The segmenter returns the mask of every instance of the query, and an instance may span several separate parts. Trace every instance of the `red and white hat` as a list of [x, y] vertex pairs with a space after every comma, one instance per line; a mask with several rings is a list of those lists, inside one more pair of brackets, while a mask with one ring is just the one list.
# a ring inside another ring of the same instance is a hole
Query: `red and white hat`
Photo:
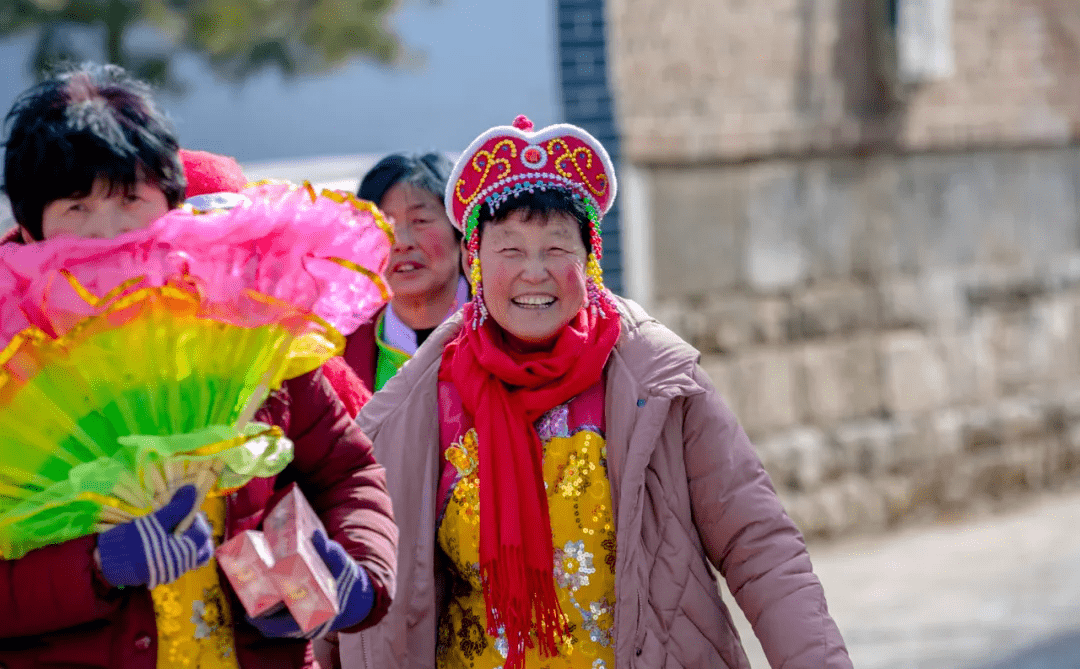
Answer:
[[185, 197], [185, 204], [198, 211], [208, 211], [216, 209], [229, 209], [249, 199], [245, 196], [239, 194], [247, 186], [248, 181], [237, 161], [231, 157], [198, 150], [180, 149], [179, 154], [187, 182]]
[[583, 129], [569, 124], [555, 124], [534, 132], [532, 123], [526, 116], [518, 116], [511, 126], [496, 126], [477, 137], [462, 154], [450, 175], [445, 196], [445, 206], [451, 222], [467, 239], [471, 236], [480, 206], [486, 204], [493, 210], [503, 201], [522, 192], [555, 188], [564, 189], [582, 198], [594, 209], [597, 222], [610, 208], [616, 195], [616, 178], [610, 158], [601, 143]]
[[558, 189], [582, 200], [590, 222], [590, 250], [586, 264], [589, 309], [596, 315], [604, 317], [614, 312], [609, 293], [603, 284], [600, 260], [603, 252], [600, 221], [613, 205], [617, 187], [615, 173], [609, 156], [600, 142], [582, 128], [568, 124], [551, 125], [535, 132], [527, 116], [518, 116], [511, 126], [495, 126], [476, 138], [462, 154], [449, 177], [444, 203], [451, 222], [464, 236], [470, 280], [477, 306], [472, 325], [475, 330], [484, 322], [488, 313], [484, 302], [479, 252], [478, 224], [480, 208], [487, 205], [492, 214], [504, 202], [523, 193]]

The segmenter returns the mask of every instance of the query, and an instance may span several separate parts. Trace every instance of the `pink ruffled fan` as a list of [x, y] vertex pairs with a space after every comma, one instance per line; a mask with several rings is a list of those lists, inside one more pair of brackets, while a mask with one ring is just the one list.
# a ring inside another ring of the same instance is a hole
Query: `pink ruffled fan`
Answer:
[[119, 522], [157, 506], [176, 486], [195, 481], [204, 492], [212, 485], [228, 487], [277, 472], [288, 462], [279, 449], [252, 449], [252, 440], [267, 437], [266, 427], [247, 424], [268, 393], [286, 380], [315, 368], [343, 349], [344, 337], [385, 303], [390, 294], [382, 279], [391, 245], [389, 228], [376, 208], [344, 194], [288, 185], [264, 185], [244, 191], [248, 202], [226, 211], [174, 210], [147, 228], [104, 241], [63, 236], [38, 244], [0, 248], [0, 557], [16, 557], [31, 549], [99, 530], [102, 522]]

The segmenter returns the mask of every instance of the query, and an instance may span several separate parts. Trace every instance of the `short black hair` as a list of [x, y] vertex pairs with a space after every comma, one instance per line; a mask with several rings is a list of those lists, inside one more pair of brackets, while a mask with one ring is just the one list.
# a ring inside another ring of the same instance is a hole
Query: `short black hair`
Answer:
[[525, 219], [542, 218], [546, 219], [556, 213], [568, 214], [578, 222], [580, 235], [587, 253], [593, 253], [591, 230], [592, 224], [584, 201], [563, 188], [547, 188], [543, 190], [525, 191], [511, 196], [497, 205], [493, 211], [485, 202], [478, 203], [479, 211], [477, 219], [478, 234], [482, 234], [484, 228], [487, 223], [504, 221], [514, 212], [522, 212]]
[[143, 180], [161, 189], [171, 209], [183, 201], [186, 182], [178, 153], [179, 143], [172, 127], [153, 100], [149, 85], [132, 77], [120, 66], [87, 63], [60, 69], [44, 81], [19, 95], [5, 119], [4, 190], [8, 195], [15, 220], [33, 239], [42, 240], [42, 217], [45, 207], [59, 199], [89, 195], [96, 180], [102, 178], [112, 187], [132, 191]]
[[[444, 153], [431, 152], [423, 154], [394, 153], [383, 158], [367, 172], [361, 180], [357, 192], [358, 197], [381, 207], [383, 198], [392, 187], [400, 183], [406, 183], [431, 193], [441, 205], [443, 201], [447, 182], [454, 165]], [[455, 239], [461, 240], [461, 233], [454, 227]]]

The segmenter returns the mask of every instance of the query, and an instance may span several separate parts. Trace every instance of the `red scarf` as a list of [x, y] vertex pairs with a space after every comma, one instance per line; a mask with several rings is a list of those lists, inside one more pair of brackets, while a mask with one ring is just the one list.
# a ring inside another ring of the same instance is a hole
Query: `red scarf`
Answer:
[[541, 653], [554, 657], [564, 633], [565, 619], [555, 593], [551, 526], [542, 472], [542, 445], [533, 423], [545, 412], [573, 398], [598, 381], [621, 329], [617, 312], [600, 319], [583, 309], [564, 327], [550, 351], [524, 354], [511, 351], [503, 331], [490, 317], [476, 330], [469, 327], [475, 306], [472, 301], [464, 306], [462, 333], [445, 347], [439, 379], [453, 381], [477, 431], [480, 485], [480, 572], [487, 612], [487, 634], [497, 636], [501, 626], [510, 645], [506, 669], [523, 667], [525, 647], [533, 647], [529, 631], [535, 627]]

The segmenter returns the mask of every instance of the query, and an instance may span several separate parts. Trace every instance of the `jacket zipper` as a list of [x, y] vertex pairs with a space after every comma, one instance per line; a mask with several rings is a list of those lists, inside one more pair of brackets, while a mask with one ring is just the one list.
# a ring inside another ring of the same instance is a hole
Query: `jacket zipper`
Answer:
[[368, 669], [373, 669], [373, 667], [368, 650], [364, 633], [360, 633], [357, 635], [359, 640], [362, 654], [364, 661], [364, 666]]
[[635, 641], [635, 657], [633, 662], [635, 666], [638, 664], [638, 659], [642, 653], [644, 638], [639, 634], [642, 627], [642, 617], [643, 607], [641, 601], [641, 596], [639, 592], [637, 600], [637, 610], [638, 608], [637, 622], [634, 635]]

